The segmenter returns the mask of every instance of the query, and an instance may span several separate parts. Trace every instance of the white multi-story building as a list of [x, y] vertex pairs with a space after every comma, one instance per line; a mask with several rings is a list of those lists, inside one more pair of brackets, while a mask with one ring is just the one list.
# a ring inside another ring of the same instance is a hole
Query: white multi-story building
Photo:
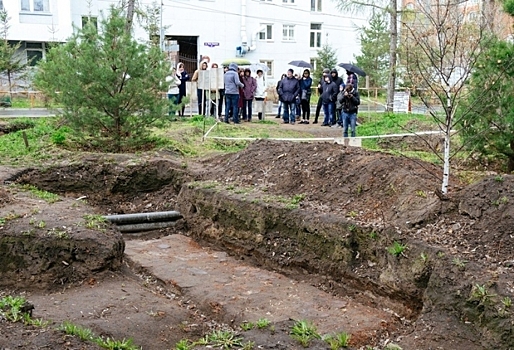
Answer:
[[[195, 70], [202, 57], [209, 56], [211, 63], [220, 63], [229, 58], [239, 57], [247, 59], [253, 63], [265, 63], [269, 68], [268, 77], [274, 80], [291, 67], [288, 63], [293, 60], [312, 62], [317, 55], [317, 51], [325, 42], [336, 50], [340, 62], [352, 61], [354, 56], [360, 53], [356, 27], [365, 25], [365, 13], [360, 16], [341, 13], [336, 7], [336, 0], [138, 0], [138, 5], [143, 7], [153, 5], [162, 8], [162, 28], [163, 48], [180, 49], [175, 57], [177, 61], [183, 61], [189, 71]], [[27, 58], [34, 58], [33, 63], [44, 56], [47, 42], [62, 42], [71, 36], [75, 26], [80, 28], [89, 17], [101, 17], [108, 9], [111, 4], [119, 4], [119, 0], [0, 0], [0, 7], [6, 10], [10, 18], [8, 34], [8, 39], [14, 42], [20, 42]], [[134, 24], [134, 35], [141, 40], [149, 40], [149, 36], [135, 19]]]

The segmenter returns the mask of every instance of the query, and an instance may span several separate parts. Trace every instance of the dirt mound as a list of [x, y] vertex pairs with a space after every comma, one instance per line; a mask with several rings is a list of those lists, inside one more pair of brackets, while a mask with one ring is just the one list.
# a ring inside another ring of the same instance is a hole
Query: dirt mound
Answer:
[[435, 190], [440, 187], [441, 169], [431, 164], [394, 156], [383, 153], [368, 151], [357, 148], [347, 148], [341, 149], [340, 145], [325, 143], [318, 144], [277, 142], [263, 140], [253, 143], [245, 150], [229, 157], [221, 157], [210, 163], [215, 166], [204, 173], [204, 179], [214, 179], [223, 183], [233, 183], [243, 186], [254, 186], [278, 194], [291, 196], [300, 195], [303, 199], [301, 203], [302, 208], [319, 212], [352, 217], [363, 222], [379, 223], [387, 221], [403, 227], [410, 226], [433, 219], [440, 209], [440, 201], [434, 194]]

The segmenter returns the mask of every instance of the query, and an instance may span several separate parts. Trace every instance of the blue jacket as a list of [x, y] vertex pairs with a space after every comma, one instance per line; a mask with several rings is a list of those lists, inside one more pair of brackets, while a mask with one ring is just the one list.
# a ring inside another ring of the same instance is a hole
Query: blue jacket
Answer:
[[237, 72], [238, 68], [237, 64], [235, 63], [230, 63], [229, 65], [229, 69], [224, 75], [224, 79], [225, 95], [232, 94], [239, 94], [239, 88], [243, 88], [244, 84], [240, 82], [239, 76]]
[[298, 80], [294, 77], [288, 78], [290, 77], [286, 77], [282, 79], [278, 90], [280, 100], [284, 102], [288, 102], [290, 103], [295, 101], [298, 96], [300, 92], [300, 85]]

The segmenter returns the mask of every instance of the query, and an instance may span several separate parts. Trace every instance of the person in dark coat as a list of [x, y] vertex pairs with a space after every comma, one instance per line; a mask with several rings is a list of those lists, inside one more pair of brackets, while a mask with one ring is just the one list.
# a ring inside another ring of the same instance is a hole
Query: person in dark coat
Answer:
[[253, 100], [255, 96], [255, 92], [257, 88], [257, 83], [254, 77], [251, 76], [251, 71], [248, 67], [244, 71], [242, 80], [240, 81], [244, 84], [243, 93], [243, 108], [242, 112], [243, 116], [243, 120], [246, 121], [251, 122], [252, 115], [253, 111], [252, 106]]
[[[185, 71], [184, 64], [180, 61], [177, 65], [177, 73], [180, 77], [179, 91], [178, 104], [181, 105], [183, 98], [187, 96], [186, 87], [186, 82], [189, 81], [190, 77], [186, 70]], [[179, 116], [184, 116], [185, 106], [186, 105], [182, 105], [182, 106], [179, 110]]]
[[356, 74], [355, 73], [348, 70], [346, 70], [346, 72], [347, 76], [346, 85], [350, 84], [353, 85], [354, 89], [357, 90], [358, 90], [358, 78]]
[[318, 123], [318, 119], [321, 111], [322, 106], [322, 102], [321, 95], [323, 91], [322, 88], [323, 83], [324, 85], [324, 78], [325, 76], [330, 74], [330, 70], [326, 67], [323, 71], [322, 76], [317, 86], [318, 98], [315, 115], [315, 118], [313, 124], [317, 124]]
[[[281, 114], [283, 103], [279, 97], [278, 108], [278, 109], [277, 113], [276, 118], [280, 118], [281, 116]], [[280, 85], [282, 80], [286, 77], [287, 77], [287, 74], [282, 74], [280, 80], [277, 81], [276, 90], [276, 91], [278, 95]]]
[[345, 86], [344, 95], [342, 103], [342, 107], [343, 131], [343, 137], [346, 138], [348, 137], [348, 128], [350, 125], [351, 133], [351, 137], [356, 137], [356, 123], [357, 119], [358, 107], [360, 104], [360, 97], [358, 92], [351, 83]]
[[322, 126], [331, 126], [335, 118], [335, 103], [338, 92], [338, 88], [336, 84], [332, 80], [330, 75], [325, 76], [325, 81], [323, 85], [322, 84], [323, 91], [321, 95], [324, 113], [325, 117]]
[[238, 71], [238, 67], [236, 63], [230, 63], [228, 71], [224, 75], [225, 99], [225, 113], [224, 122], [229, 124], [229, 116], [233, 116], [233, 121], [235, 124], [239, 124], [238, 108], [239, 94], [239, 89], [245, 86], [240, 82]]
[[[340, 85], [344, 85], [344, 81], [341, 76], [340, 78], [338, 75], [338, 73], [337, 69], [333, 68], [330, 73], [332, 80], [336, 85], [339, 90]], [[334, 118], [332, 121], [332, 125], [336, 125], [337, 121], [337, 116], [334, 111]]]
[[310, 76], [310, 71], [307, 69], [305, 69], [302, 77], [300, 80], [300, 91], [301, 105], [302, 121], [300, 121], [300, 124], [309, 124], [310, 112], [310, 103], [311, 93], [312, 79]]
[[283, 123], [287, 124], [289, 123], [293, 125], [295, 124], [295, 113], [294, 107], [295, 101], [298, 96], [300, 92], [300, 87], [298, 79], [295, 78], [293, 69], [289, 69], [287, 72], [287, 76], [281, 82], [279, 89], [279, 97], [283, 103], [284, 114], [283, 115]]

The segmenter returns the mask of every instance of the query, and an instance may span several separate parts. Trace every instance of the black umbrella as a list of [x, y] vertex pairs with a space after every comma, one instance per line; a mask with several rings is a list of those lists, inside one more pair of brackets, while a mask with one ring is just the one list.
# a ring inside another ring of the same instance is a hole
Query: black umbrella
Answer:
[[343, 68], [349, 71], [364, 77], [366, 76], [366, 73], [360, 68], [352, 64], [348, 63], [339, 63], [338, 66]]
[[305, 61], [301, 60], [295, 60], [290, 62], [287, 64], [294, 66], [302, 68], [307, 68], [312, 69], [312, 65], [309, 63]]

